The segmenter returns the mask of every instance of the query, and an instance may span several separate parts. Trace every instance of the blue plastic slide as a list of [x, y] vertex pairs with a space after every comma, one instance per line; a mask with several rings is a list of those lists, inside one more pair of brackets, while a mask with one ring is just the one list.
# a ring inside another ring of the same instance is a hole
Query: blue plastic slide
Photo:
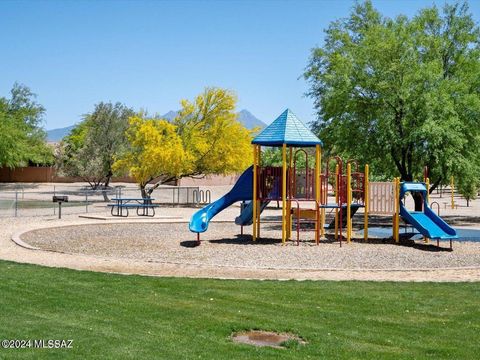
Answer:
[[192, 216], [189, 226], [191, 232], [201, 233], [204, 232], [208, 229], [208, 225], [212, 218], [217, 214], [234, 203], [240, 201], [252, 200], [253, 186], [253, 166], [251, 166], [241, 175], [231, 190], [221, 198], [199, 210]]
[[[427, 191], [424, 183], [405, 182], [401, 184], [400, 193], [400, 215], [406, 222], [410, 224], [424, 236], [430, 239], [454, 239], [458, 238], [456, 230], [451, 227], [430, 208], [427, 201], [426, 193]], [[422, 194], [424, 203], [424, 212], [418, 211], [410, 212], [406, 209], [402, 200], [407, 192], [419, 192]]]
[[[235, 220], [235, 224], [238, 225], [244, 226], [251, 225], [253, 222], [253, 201], [249, 201], [245, 208], [241, 211], [241, 213]], [[271, 201], [265, 201], [260, 203], [260, 214], [264, 210], [269, 203]]]

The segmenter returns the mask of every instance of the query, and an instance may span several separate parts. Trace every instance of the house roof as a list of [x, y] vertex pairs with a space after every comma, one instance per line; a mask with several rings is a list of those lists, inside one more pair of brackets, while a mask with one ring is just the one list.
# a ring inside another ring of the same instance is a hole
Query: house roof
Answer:
[[322, 141], [309, 129], [298, 118], [290, 109], [286, 109], [283, 113], [259, 134], [253, 139], [252, 144], [268, 146], [281, 146], [284, 144], [292, 146], [305, 147], [310, 147], [318, 145], [323, 145]]

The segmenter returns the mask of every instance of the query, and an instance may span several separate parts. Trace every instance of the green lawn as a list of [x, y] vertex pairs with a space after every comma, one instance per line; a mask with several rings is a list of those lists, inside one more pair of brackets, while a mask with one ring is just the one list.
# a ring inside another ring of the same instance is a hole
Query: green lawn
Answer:
[[[44, 349], [0, 350], [0, 359], [76, 358], [147, 359], [157, 358], [176, 359], [250, 359], [257, 356], [268, 359], [306, 358], [325, 359], [337, 358], [354, 359], [425, 359], [478, 359], [480, 339], [480, 283], [451, 284], [418, 283], [240, 281], [161, 278], [115, 275], [31, 266], [0, 261], [0, 339], [74, 339], [73, 349], [48, 350]], [[258, 348], [232, 343], [229, 338], [233, 330], [260, 329], [296, 333], [309, 342], [306, 346], [283, 349]]]

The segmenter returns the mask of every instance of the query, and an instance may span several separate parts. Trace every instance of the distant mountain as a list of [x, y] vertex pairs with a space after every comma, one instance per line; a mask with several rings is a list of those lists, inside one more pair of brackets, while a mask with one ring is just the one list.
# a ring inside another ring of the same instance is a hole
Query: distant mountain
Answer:
[[246, 109], [242, 109], [238, 114], [239, 115], [238, 120], [248, 129], [252, 129], [256, 127], [259, 127], [263, 129], [266, 125], [265, 123], [256, 117]]
[[[248, 110], [244, 109], [238, 113], [238, 119], [246, 128], [251, 129], [258, 127], [262, 128], [266, 127], [266, 124], [257, 118], [251, 113]], [[76, 125], [72, 125], [67, 127], [54, 129], [47, 131], [47, 142], [60, 142], [64, 137], [68, 135], [75, 126]], [[169, 121], [171, 121], [178, 115], [178, 111], [172, 111], [172, 110], [161, 116], [161, 117]]]
[[170, 111], [165, 114], [161, 116], [162, 118], [168, 120], [170, 122], [178, 115], [178, 111], [172, 111], [172, 110]]
[[66, 127], [49, 130], [47, 132], [47, 141], [50, 142], [60, 142], [65, 136], [69, 135], [71, 131], [75, 126], [76, 125], [74, 125]]
[[[266, 127], [266, 124], [254, 116], [252, 113], [245, 109], [242, 109], [238, 114], [238, 119], [246, 128], [251, 129], [258, 127], [262, 128]], [[172, 111], [172, 110], [161, 116], [165, 119], [171, 121], [178, 115], [178, 111]]]

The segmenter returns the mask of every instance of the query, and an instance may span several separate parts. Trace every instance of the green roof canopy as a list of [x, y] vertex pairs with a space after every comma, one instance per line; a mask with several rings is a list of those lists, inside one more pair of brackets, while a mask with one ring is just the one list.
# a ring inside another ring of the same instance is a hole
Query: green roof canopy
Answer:
[[259, 134], [253, 139], [252, 144], [267, 146], [281, 146], [285, 143], [287, 146], [310, 147], [318, 145], [323, 145], [322, 141], [305, 126], [290, 109], [286, 109], [283, 113]]

